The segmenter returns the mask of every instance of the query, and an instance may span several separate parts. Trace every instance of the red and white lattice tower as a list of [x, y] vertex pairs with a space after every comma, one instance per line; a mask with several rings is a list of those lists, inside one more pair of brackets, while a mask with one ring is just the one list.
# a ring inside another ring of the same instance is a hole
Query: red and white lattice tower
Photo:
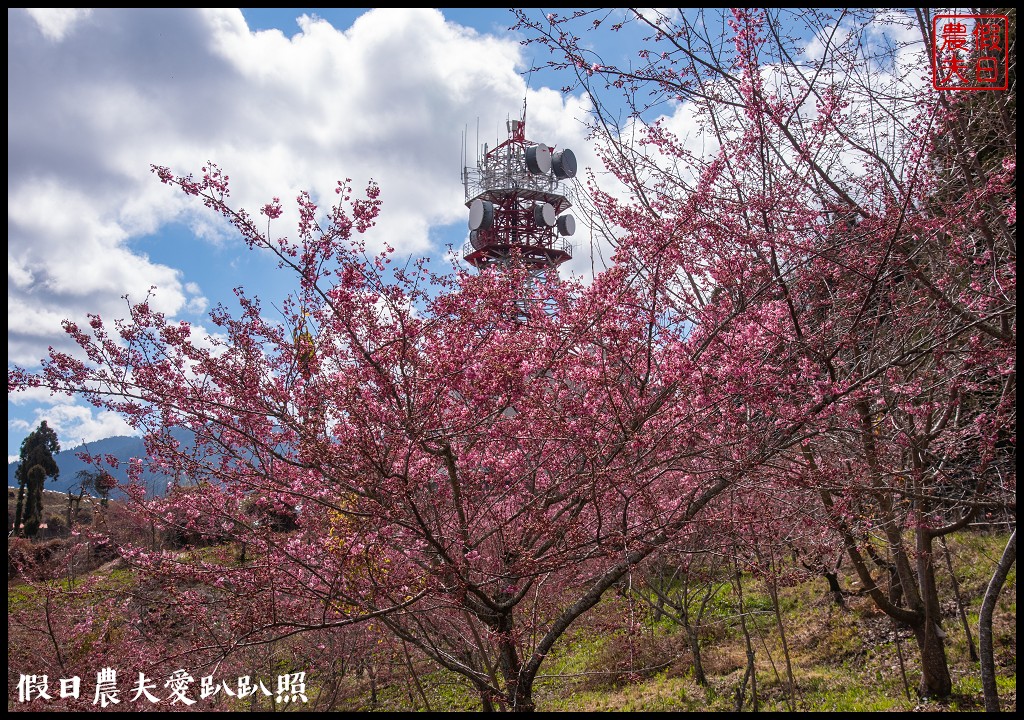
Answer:
[[[523, 119], [507, 121], [508, 138], [492, 149], [485, 145], [475, 167], [464, 167], [463, 174], [466, 202], [469, 212], [469, 237], [463, 248], [463, 260], [480, 270], [490, 267], [507, 267], [514, 263], [522, 263], [532, 280], [550, 268], [555, 268], [572, 257], [572, 247], [569, 237], [575, 232], [575, 218], [565, 212], [571, 205], [567, 190], [559, 187], [562, 181], [572, 179], [577, 173], [576, 156], [568, 149], [561, 149], [525, 139], [525, 106]], [[527, 298], [512, 299], [524, 311]]]

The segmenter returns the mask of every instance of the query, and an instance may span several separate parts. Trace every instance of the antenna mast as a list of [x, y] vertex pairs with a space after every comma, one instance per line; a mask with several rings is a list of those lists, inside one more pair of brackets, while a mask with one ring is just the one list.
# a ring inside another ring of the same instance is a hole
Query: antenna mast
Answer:
[[[464, 260], [479, 270], [491, 267], [506, 268], [517, 261], [524, 265], [533, 281], [548, 269], [557, 267], [572, 257], [573, 246], [568, 238], [575, 232], [575, 218], [565, 211], [572, 205], [568, 190], [560, 187], [560, 182], [575, 177], [578, 168], [573, 151], [530, 140], [526, 137], [526, 103], [525, 98], [521, 119], [506, 121], [507, 138], [491, 149], [484, 145], [475, 167], [466, 167], [463, 174], [467, 207], [469, 211], [469, 237], [462, 250]], [[516, 304], [525, 312], [525, 300], [517, 299]]]

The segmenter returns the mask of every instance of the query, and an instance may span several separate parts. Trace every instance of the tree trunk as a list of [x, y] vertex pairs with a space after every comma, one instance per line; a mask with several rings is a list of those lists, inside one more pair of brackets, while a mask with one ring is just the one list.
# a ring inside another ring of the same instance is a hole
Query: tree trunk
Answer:
[[971, 661], [976, 663], [979, 659], [978, 652], [971, 632], [966, 612], [959, 585], [953, 565], [950, 552], [944, 536], [940, 538], [943, 549], [947, 568], [950, 575], [952, 586], [956, 600], [958, 613], [963, 627], [968, 645], [969, 655]]
[[789, 700], [791, 713], [796, 711], [796, 685], [792, 667], [792, 662], [778, 599], [777, 576], [774, 553], [772, 548], [771, 562], [772, 568], [772, 575], [768, 581], [768, 588], [771, 599], [778, 632], [783, 651], [786, 668]]
[[516, 683], [511, 693], [513, 704], [512, 708], [514, 712], [534, 712], [535, 708], [532, 698], [532, 680], [525, 680]]
[[842, 588], [839, 581], [838, 573], [825, 570], [823, 575], [827, 582], [829, 587], [829, 591], [836, 605], [842, 609], [846, 609], [846, 603]]
[[501, 638], [498, 643], [499, 653], [499, 667], [506, 686], [506, 695], [508, 708], [514, 712], [533, 712], [535, 708], [532, 698], [533, 673], [524, 673], [522, 663], [512, 636], [513, 624], [510, 612], [497, 617], [482, 618]]
[[737, 594], [737, 605], [746, 648], [747, 663], [746, 672], [736, 695], [736, 712], [741, 711], [745, 700], [745, 691], [748, 679], [751, 685], [751, 704], [754, 712], [759, 711], [759, 705], [757, 691], [755, 652], [746, 619], [742, 588], [742, 578], [738, 563], [734, 557], [734, 577]]
[[1016, 530], [1014, 529], [986, 590], [979, 617], [979, 637], [981, 656], [981, 672], [986, 712], [999, 712], [999, 702], [996, 683], [992, 633], [992, 618], [998, 597], [1009, 572], [1010, 567], [1014, 564], [1016, 555]]
[[23, 516], [25, 489], [25, 483], [20, 481], [17, 498], [16, 509], [13, 531], [16, 536], [21, 536], [21, 527]]
[[919, 695], [923, 698], [947, 698], [952, 690], [952, 681], [949, 671], [944, 642], [945, 634], [941, 628], [941, 608], [936, 581], [933, 546], [934, 535], [922, 526], [916, 532], [916, 566], [918, 582], [917, 592], [910, 596], [920, 613], [920, 620], [912, 624], [920, 652], [922, 674], [919, 686]]
[[694, 679], [697, 683], [703, 687], [709, 687], [709, 682], [703, 667], [703, 663], [701, 654], [699, 634], [699, 627], [691, 627], [687, 625], [686, 630], [693, 659]]
[[924, 619], [914, 625], [913, 629], [920, 653], [921, 665], [921, 677], [918, 689], [919, 696], [923, 698], [946, 698], [951, 694], [952, 686], [943, 639], [944, 635], [934, 621]]
[[[923, 530], [918, 534], [918, 559], [916, 575], [906, 562], [902, 573], [887, 572], [886, 566], [891, 565], [867, 547], [876, 564], [891, 582], [899, 582], [902, 587], [901, 598], [907, 598], [911, 607], [904, 609], [889, 600], [893, 592], [886, 593], [871, 574], [866, 559], [861, 553], [857, 540], [847, 528], [841, 526], [846, 551], [867, 595], [872, 599], [877, 607], [894, 620], [908, 624], [913, 630], [920, 654], [922, 674], [918, 692], [921, 697], [943, 698], [949, 696], [952, 686], [941, 630], [938, 624], [940, 617], [933, 567], [930, 561], [931, 550], [929, 537]], [[826, 507], [831, 507], [831, 498], [826, 492], [822, 496]]]

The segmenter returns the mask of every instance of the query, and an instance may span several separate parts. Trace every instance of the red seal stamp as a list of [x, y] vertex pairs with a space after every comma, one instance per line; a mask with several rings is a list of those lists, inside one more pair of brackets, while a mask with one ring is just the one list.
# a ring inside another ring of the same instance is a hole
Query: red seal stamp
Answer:
[[1009, 22], [1007, 15], [981, 14], [957, 15], [943, 14], [934, 17], [932, 23], [932, 61], [933, 87], [938, 90], [1008, 90], [1008, 58]]

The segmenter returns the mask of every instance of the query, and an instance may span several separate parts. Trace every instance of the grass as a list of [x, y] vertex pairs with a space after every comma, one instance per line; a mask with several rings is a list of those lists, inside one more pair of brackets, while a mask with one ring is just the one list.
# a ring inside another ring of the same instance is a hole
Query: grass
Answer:
[[[864, 597], [851, 597], [845, 610], [834, 606], [821, 579], [779, 589], [779, 599], [795, 680], [792, 701], [770, 595], [752, 584], [744, 590], [744, 605], [749, 614], [747, 625], [754, 640], [759, 711], [790, 712], [792, 702], [800, 712], [980, 711], [983, 707], [979, 664], [969, 659], [967, 640], [952, 600], [951, 579], [943, 564], [938, 574], [944, 606], [947, 657], [954, 684], [952, 696], [943, 702], [920, 700], [915, 693], [919, 675], [916, 643], [908, 629], [899, 629]], [[703, 650], [710, 685], [703, 687], [695, 681], [681, 630], [665, 618], [655, 622], [649, 618], [631, 648], [622, 632], [596, 633], [585, 625], [563, 637], [542, 667], [533, 695], [539, 709], [552, 711], [735, 712], [737, 690], [742, 684], [746, 657], [739, 623], [732, 608], [731, 589], [718, 595], [706, 621], [711, 628]], [[977, 646], [977, 612], [992, 569], [1005, 544], [1006, 534], [970, 533], [948, 539], [962, 596], [968, 604], [972, 639]], [[1003, 711], [1016, 708], [1016, 599], [1014, 570], [1009, 577], [1001, 595], [994, 624], [999, 695]], [[629, 654], [664, 666], [651, 674], [622, 664]], [[604, 615], [622, 617], [624, 599], [612, 595], [602, 601]], [[471, 692], [463, 704], [453, 703], [445, 709], [479, 710], [479, 700]], [[748, 685], [744, 710], [751, 710], [751, 691]], [[600, 621], [600, 612], [588, 621]], [[429, 676], [436, 681], [446, 673]]]
[[[968, 644], [951, 591], [951, 580], [943, 560], [938, 573], [943, 607], [947, 657], [954, 687], [951, 697], [941, 702], [919, 700], [914, 691], [919, 677], [916, 643], [908, 629], [898, 627], [865, 597], [849, 597], [846, 609], [835, 605], [821, 578], [779, 589], [779, 601], [795, 683], [791, 690], [770, 594], [750, 578], [744, 584], [744, 604], [755, 657], [758, 711], [769, 712], [862, 712], [927, 711], [974, 712], [983, 709], [979, 663], [970, 660]], [[539, 710], [589, 712], [735, 712], [738, 691], [744, 687], [743, 711], [754, 710], [751, 683], [743, 684], [748, 655], [729, 583], [717, 593], [705, 622], [702, 646], [708, 685], [698, 685], [683, 629], [664, 616], [656, 621], [644, 604], [611, 592], [556, 644], [544, 662], [534, 688], [534, 699]], [[481, 698], [467, 680], [422, 658], [415, 661], [415, 678], [398, 662], [378, 677], [374, 699], [366, 675], [346, 677], [332, 709], [344, 711], [480, 711]], [[947, 539], [975, 645], [981, 599], [993, 567], [1005, 545], [1006, 534], [968, 533]], [[993, 627], [998, 688], [1002, 710], [1016, 709], [1016, 589], [1014, 568], [1001, 592]], [[38, 591], [12, 582], [8, 595], [9, 613], [38, 602]], [[131, 585], [131, 571], [115, 569], [103, 581], [105, 591]], [[206, 548], [201, 553], [205, 560], [218, 559]], [[627, 633], [624, 618], [632, 618], [632, 630]]]

